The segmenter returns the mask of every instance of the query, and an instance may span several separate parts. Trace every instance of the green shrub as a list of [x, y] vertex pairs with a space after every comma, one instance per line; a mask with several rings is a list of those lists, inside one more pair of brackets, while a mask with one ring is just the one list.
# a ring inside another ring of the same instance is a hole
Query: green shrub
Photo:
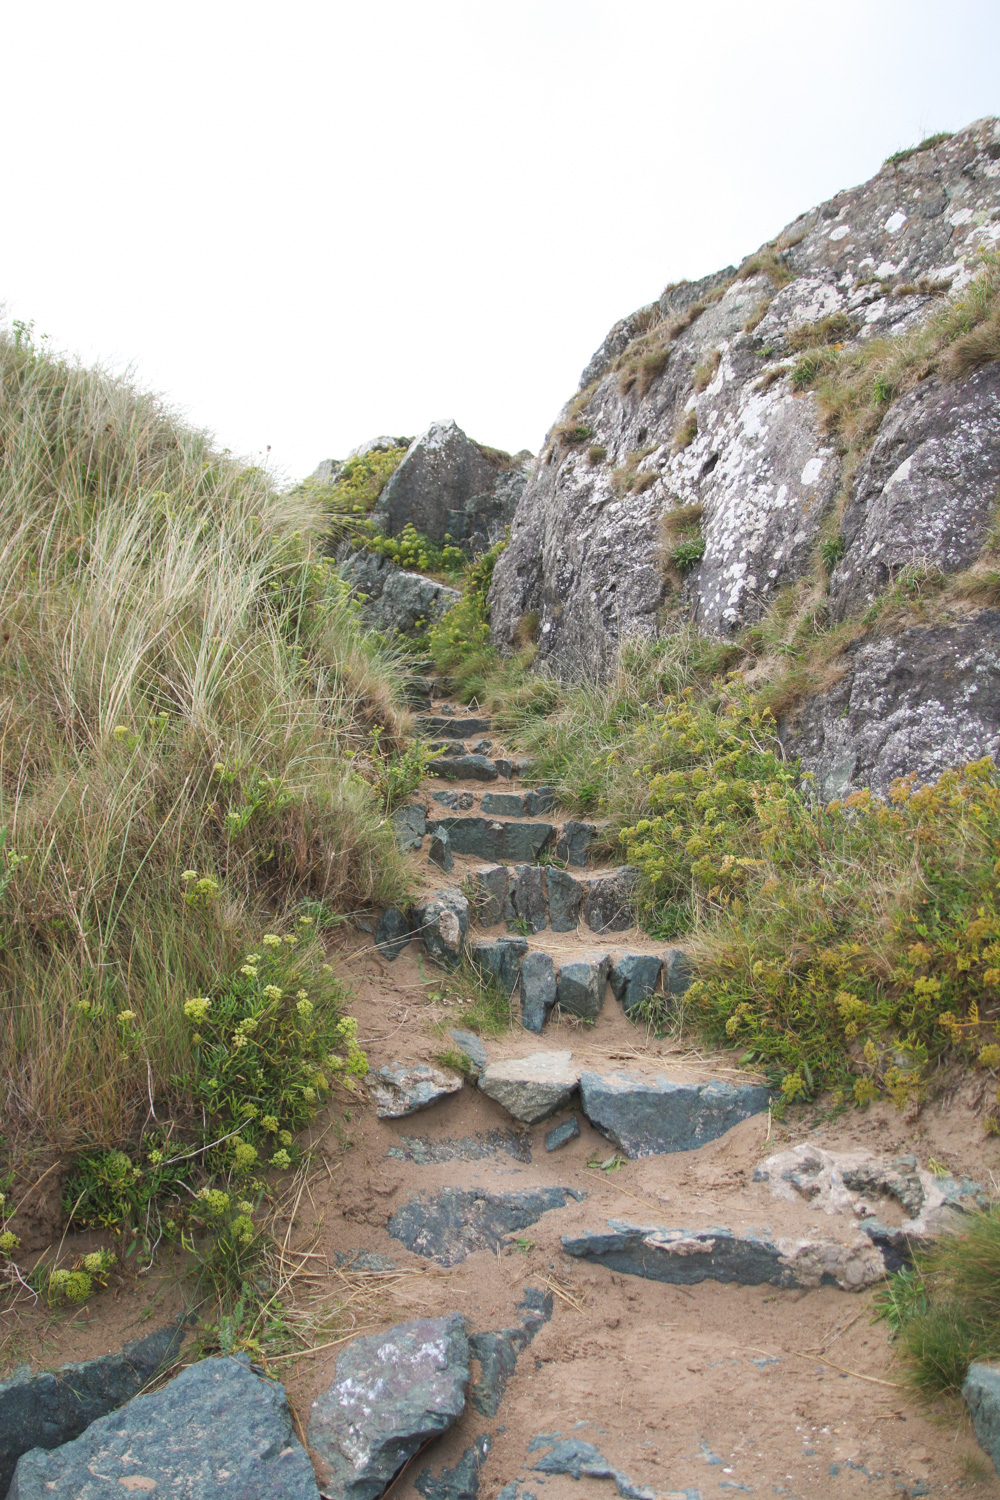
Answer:
[[440, 546], [418, 532], [412, 523], [407, 523], [398, 537], [388, 537], [368, 523], [361, 527], [354, 543], [365, 550], [388, 558], [401, 568], [415, 570], [431, 576], [456, 581], [462, 577], [467, 564], [467, 557], [460, 548], [447, 541]]
[[375, 506], [385, 486], [406, 454], [407, 444], [403, 441], [400, 446], [347, 460], [334, 479], [328, 480], [306, 480], [300, 489], [328, 515], [331, 543], [356, 531], [361, 521]]

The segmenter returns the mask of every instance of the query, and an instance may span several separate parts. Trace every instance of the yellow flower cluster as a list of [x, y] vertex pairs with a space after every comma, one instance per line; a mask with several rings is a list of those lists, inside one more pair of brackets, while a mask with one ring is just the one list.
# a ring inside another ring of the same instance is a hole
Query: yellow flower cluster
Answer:
[[211, 1005], [211, 999], [204, 997], [194, 997], [184, 1002], [184, 1012], [186, 1017], [196, 1024], [204, 1023]]

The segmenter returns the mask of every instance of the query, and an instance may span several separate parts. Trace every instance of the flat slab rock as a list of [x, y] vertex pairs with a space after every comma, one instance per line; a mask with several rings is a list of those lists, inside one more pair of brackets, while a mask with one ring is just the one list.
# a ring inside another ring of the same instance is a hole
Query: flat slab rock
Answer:
[[331, 1500], [377, 1500], [410, 1458], [430, 1438], [448, 1429], [463, 1412], [469, 1376], [469, 1342], [461, 1314], [419, 1319], [393, 1327], [382, 1334], [354, 1338], [338, 1356], [334, 1383], [313, 1402], [308, 1428], [308, 1441], [319, 1463], [325, 1495]]
[[18, 1458], [33, 1448], [53, 1449], [79, 1436], [92, 1422], [119, 1407], [138, 1394], [158, 1370], [174, 1361], [183, 1341], [183, 1328], [170, 1324], [142, 1339], [125, 1344], [121, 1352], [63, 1366], [55, 1372], [34, 1373], [26, 1367], [0, 1384], [0, 1494], [7, 1494]]
[[446, 1189], [438, 1193], [414, 1197], [401, 1207], [387, 1223], [387, 1232], [412, 1252], [447, 1267], [460, 1263], [471, 1253], [483, 1249], [494, 1251], [503, 1245], [508, 1235], [536, 1222], [545, 1212], [565, 1206], [568, 1197], [581, 1198], [580, 1190], [546, 1187], [503, 1193], [491, 1193], [478, 1189]]
[[321, 1500], [310, 1460], [295, 1435], [283, 1386], [254, 1374], [245, 1355], [204, 1360], [189, 1367], [158, 1392], [137, 1396], [119, 1410], [96, 1420], [77, 1438], [49, 1452], [37, 1447], [19, 1459], [7, 1500], [53, 1500], [53, 1496], [85, 1500], [121, 1500], [126, 1494], [150, 1494], [178, 1500]]
[[462, 1089], [463, 1081], [459, 1075], [425, 1064], [411, 1064], [397, 1063], [384, 1066], [369, 1078], [369, 1088], [376, 1105], [378, 1118], [403, 1118], [428, 1107], [443, 1098]]
[[617, 1071], [606, 1074], [585, 1071], [580, 1074], [581, 1103], [588, 1120], [631, 1159], [694, 1149], [721, 1136], [738, 1123], [768, 1109], [769, 1090], [762, 1085], [735, 1085], [725, 1082], [676, 1082], [662, 1076], [639, 1076]]
[[497, 1102], [515, 1118], [527, 1124], [533, 1124], [546, 1118], [567, 1104], [580, 1079], [580, 1069], [573, 1064], [571, 1051], [547, 1051], [534, 1053], [521, 1059], [507, 1059], [489, 1064], [480, 1077], [479, 1089]]
[[845, 1242], [821, 1238], [771, 1238], [763, 1234], [736, 1234], [724, 1226], [695, 1231], [609, 1220], [607, 1232], [597, 1232], [578, 1237], [563, 1236], [562, 1247], [567, 1255], [607, 1266], [612, 1270], [672, 1284], [691, 1285], [707, 1280], [748, 1285], [769, 1284], [790, 1289], [834, 1284], [843, 1290], [858, 1291], [885, 1278], [885, 1263], [879, 1249], [862, 1233]]

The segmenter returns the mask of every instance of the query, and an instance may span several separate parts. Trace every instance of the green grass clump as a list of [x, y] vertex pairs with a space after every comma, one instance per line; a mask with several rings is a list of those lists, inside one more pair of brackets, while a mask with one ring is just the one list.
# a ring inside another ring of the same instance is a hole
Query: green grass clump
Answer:
[[946, 131], [933, 134], [927, 137], [917, 145], [897, 151], [887, 158], [884, 165], [900, 165], [914, 156], [928, 150], [932, 150], [952, 137], [953, 133]]
[[913, 1270], [905, 1269], [892, 1276], [876, 1304], [876, 1314], [886, 1319], [899, 1341], [907, 1373], [913, 1385], [928, 1398], [958, 1394], [972, 1361], [994, 1361], [1000, 1358], [1000, 1208], [996, 1207], [970, 1215], [957, 1233], [943, 1237], [930, 1249], [916, 1251]]
[[0, 654], [0, 826], [5, 827], [0, 984], [16, 1000], [0, 1018], [1, 1126], [7, 1166], [18, 1172], [95, 1151], [132, 1150], [150, 1113], [181, 1128], [194, 1109], [192, 1036], [182, 1008], [190, 998], [217, 995], [221, 976], [234, 974], [259, 935], [308, 901], [335, 912], [394, 899], [404, 892], [405, 872], [385, 818], [379, 765], [406, 748], [408, 721], [396, 657], [361, 629], [344, 587], [325, 556], [327, 510], [308, 489], [280, 493], [266, 472], [216, 451], [205, 434], [187, 428], [160, 402], [121, 379], [49, 356], [16, 334], [0, 334], [0, 600], [5, 624]]

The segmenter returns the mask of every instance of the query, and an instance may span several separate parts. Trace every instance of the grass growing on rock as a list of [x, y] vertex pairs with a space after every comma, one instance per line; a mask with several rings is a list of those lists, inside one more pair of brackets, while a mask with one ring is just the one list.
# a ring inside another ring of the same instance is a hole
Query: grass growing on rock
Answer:
[[381, 766], [405, 748], [408, 724], [395, 657], [360, 630], [342, 584], [322, 553], [329, 526], [324, 503], [307, 487], [282, 495], [265, 472], [219, 452], [130, 382], [45, 355], [17, 330], [0, 336], [0, 555], [4, 638], [0, 653], [0, 825], [4, 829], [0, 979], [12, 1003], [0, 1024], [0, 1058], [6, 1083], [0, 1117], [8, 1167], [19, 1171], [96, 1151], [133, 1151], [151, 1114], [182, 1129], [195, 1108], [195, 1050], [184, 1002], [213, 994], [259, 945], [259, 937], [305, 907], [331, 913], [391, 900], [405, 888], [405, 874], [384, 814]]

